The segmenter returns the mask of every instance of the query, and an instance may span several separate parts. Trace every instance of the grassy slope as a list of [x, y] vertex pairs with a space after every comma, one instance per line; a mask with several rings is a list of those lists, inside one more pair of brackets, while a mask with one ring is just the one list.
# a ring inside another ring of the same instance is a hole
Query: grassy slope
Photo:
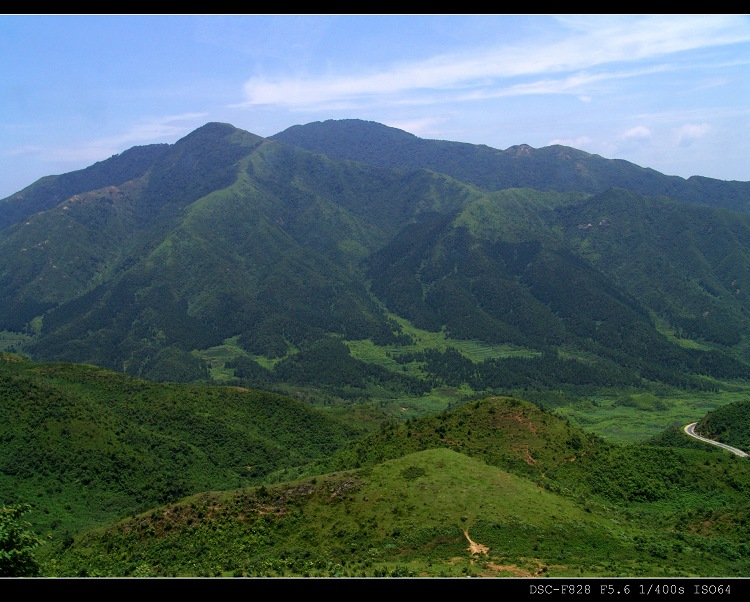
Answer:
[[398, 576], [487, 576], [502, 577], [551, 576], [725, 576], [728, 572], [747, 570], [747, 560], [731, 562], [696, 546], [697, 538], [630, 520], [618, 511], [584, 508], [562, 496], [545, 491], [532, 482], [445, 448], [418, 452], [368, 468], [314, 477], [269, 487], [222, 493], [205, 493], [88, 534], [47, 562], [47, 571], [62, 576], [300, 576], [323, 577]]
[[[465, 404], [439, 415], [384, 425], [382, 429], [292, 478], [252, 489], [201, 494], [76, 538], [64, 551], [57, 542], [44, 549], [47, 573], [61, 575], [308, 576], [531, 575], [576, 576], [734, 576], [748, 573], [745, 526], [750, 510], [746, 497], [750, 489], [750, 464], [725, 453], [682, 445], [684, 437], [676, 434], [668, 447], [616, 445], [585, 434], [528, 402], [500, 397]], [[479, 546], [471, 551], [469, 538]]]
[[[381, 570], [401, 568], [413, 575], [455, 575], [480, 570], [509, 575], [536, 573], [544, 562], [520, 557], [535, 555], [528, 539], [524, 547], [522, 532], [528, 530], [541, 535], [557, 530], [577, 535], [571, 549], [595, 533], [598, 539], [612, 540], [606, 521], [589, 515], [566, 500], [540, 490], [535, 484], [449, 450], [437, 449], [417, 453], [364, 470], [337, 473], [258, 490], [204, 494], [84, 537], [59, 563], [80, 562], [85, 556], [90, 574], [119, 575], [148, 567], [152, 574], [212, 575], [235, 571], [247, 574], [372, 575]], [[492, 554], [471, 554], [468, 537], [480, 545], [492, 544]], [[196, 559], [194, 551], [197, 542], [204, 542], [207, 553]], [[136, 548], [141, 551], [133, 558], [122, 552]], [[509, 545], [509, 536], [514, 533], [518, 540]], [[544, 538], [551, 551], [555, 546], [549, 538]], [[504, 532], [503, 536], [492, 535], [493, 528]], [[490, 567], [488, 563], [503, 564], [506, 568]], [[190, 519], [199, 513], [201, 521]]]

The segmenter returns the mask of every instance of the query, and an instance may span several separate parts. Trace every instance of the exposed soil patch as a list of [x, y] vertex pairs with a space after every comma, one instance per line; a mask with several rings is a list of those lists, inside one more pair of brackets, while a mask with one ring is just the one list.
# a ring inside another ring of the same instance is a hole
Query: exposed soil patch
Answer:
[[471, 540], [468, 533], [468, 530], [464, 530], [464, 534], [466, 538], [469, 543], [469, 548], [468, 548], [472, 555], [482, 554], [486, 555], [489, 549], [488, 547], [477, 543]]

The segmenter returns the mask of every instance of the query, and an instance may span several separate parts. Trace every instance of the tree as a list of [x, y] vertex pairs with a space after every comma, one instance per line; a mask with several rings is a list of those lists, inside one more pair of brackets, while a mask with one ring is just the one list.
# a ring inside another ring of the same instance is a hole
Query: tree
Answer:
[[41, 540], [30, 530], [30, 524], [20, 519], [32, 508], [29, 504], [18, 504], [7, 506], [3, 505], [0, 511], [0, 577], [29, 577], [40, 576], [40, 567], [33, 555], [33, 550], [41, 544]]

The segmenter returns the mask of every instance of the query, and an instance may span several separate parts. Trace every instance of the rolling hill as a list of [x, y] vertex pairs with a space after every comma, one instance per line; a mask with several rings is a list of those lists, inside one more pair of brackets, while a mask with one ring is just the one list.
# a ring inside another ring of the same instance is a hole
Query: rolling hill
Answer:
[[212, 489], [228, 489], [248, 485], [273, 472], [306, 463], [319, 456], [327, 456], [346, 441], [361, 435], [366, 428], [350, 419], [346, 422], [291, 398], [257, 390], [153, 383], [89, 365], [58, 363], [34, 363], [9, 353], [0, 355], [0, 499], [5, 503], [27, 501], [40, 502], [35, 522], [38, 528], [58, 535], [88, 528], [184, 495]]
[[[531, 403], [513, 398], [489, 398], [405, 422], [386, 420], [377, 429], [357, 434], [292, 401], [259, 392], [152, 383], [89, 367], [66, 364], [38, 364], [16, 360], [4, 362], [4, 372], [16, 377], [17, 407], [27, 409], [42, 383], [66, 392], [67, 413], [54, 396], [46, 411], [29, 408], [25, 422], [14, 418], [3, 433], [5, 500], [40, 490], [29, 516], [44, 542], [36, 551], [41, 574], [48, 577], [541, 577], [715, 577], [740, 576], [748, 572], [745, 531], [750, 464], [731, 455], [694, 447], [684, 434], [677, 445], [619, 445], [586, 433]], [[252, 433], [265, 432], [267, 442], [283, 442], [284, 453], [272, 454], [279, 469], [242, 488], [237, 464], [269, 457]], [[153, 492], [139, 485], [166, 476], [182, 487]], [[38, 434], [31, 453], [13, 455], [23, 432]], [[231, 443], [229, 424], [250, 438], [250, 444]], [[87, 460], [74, 471], [66, 459], [74, 455]], [[68, 430], [63, 445], [53, 433]], [[29, 471], [16, 470], [24, 455]], [[168, 413], [157, 409], [164, 403], [173, 407]]]

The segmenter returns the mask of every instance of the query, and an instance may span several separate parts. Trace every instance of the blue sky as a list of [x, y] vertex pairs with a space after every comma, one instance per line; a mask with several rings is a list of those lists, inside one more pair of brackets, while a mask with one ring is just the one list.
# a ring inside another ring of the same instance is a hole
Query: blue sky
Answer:
[[726, 180], [750, 181], [750, 15], [35, 15], [0, 15], [0, 198], [5, 198], [44, 176], [78, 170], [137, 145], [174, 142], [207, 122], [221, 121], [265, 137], [294, 125], [329, 119], [362, 118], [402, 129], [421, 137], [483, 144], [500, 149], [523, 143], [536, 148], [559, 143], [612, 159], [624, 159], [669, 175], [699, 175]]

